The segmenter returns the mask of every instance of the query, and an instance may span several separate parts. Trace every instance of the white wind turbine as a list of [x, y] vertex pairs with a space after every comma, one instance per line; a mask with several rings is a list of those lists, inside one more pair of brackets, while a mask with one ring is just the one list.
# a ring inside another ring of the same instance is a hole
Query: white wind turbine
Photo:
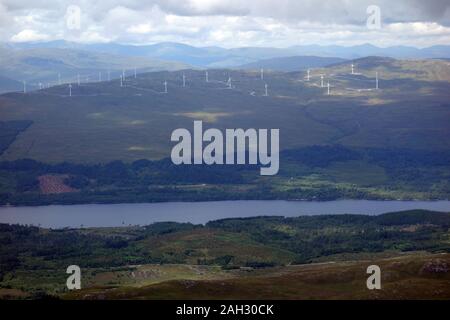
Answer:
[[379, 85], [378, 72], [376, 72], [376, 90], [380, 89], [379, 88]]

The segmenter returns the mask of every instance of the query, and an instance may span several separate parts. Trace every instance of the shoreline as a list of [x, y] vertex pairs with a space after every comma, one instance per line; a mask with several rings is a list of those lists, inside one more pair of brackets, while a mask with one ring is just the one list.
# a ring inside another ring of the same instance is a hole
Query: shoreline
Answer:
[[21, 204], [17, 205], [11, 204], [0, 204], [0, 209], [9, 208], [41, 207], [60, 206], [72, 206], [95, 205], [141, 205], [152, 204], [175, 203], [204, 203], [227, 202], [252, 201], [265, 201], [269, 202], [276, 201], [310, 203], [326, 203], [340, 201], [366, 201], [389, 202], [399, 202], [397, 203], [406, 202], [443, 202], [441, 201], [449, 202], [450, 199], [391, 199], [387, 198], [379, 199], [369, 198], [371, 199], [349, 198], [340, 198], [336, 199], [325, 200], [315, 199], [226, 199], [220, 200], [216, 199], [212, 200], [172, 200], [162, 201], [158, 200], [154, 201], [134, 202], [99, 202], [65, 203], [34, 204]]

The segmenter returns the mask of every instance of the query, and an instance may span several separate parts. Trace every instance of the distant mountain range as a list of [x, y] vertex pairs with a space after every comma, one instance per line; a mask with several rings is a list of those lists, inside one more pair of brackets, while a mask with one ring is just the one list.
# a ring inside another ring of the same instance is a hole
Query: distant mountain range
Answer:
[[85, 50], [127, 56], [136, 56], [180, 62], [199, 67], [234, 67], [255, 62], [259, 60], [284, 57], [301, 56], [335, 57], [345, 59], [353, 59], [368, 56], [382, 56], [396, 58], [450, 58], [450, 46], [439, 45], [421, 49], [407, 46], [398, 46], [382, 48], [367, 44], [348, 47], [340, 46], [326, 46], [314, 45], [294, 46], [286, 48], [254, 47], [248, 47], [227, 49], [218, 47], [196, 47], [184, 44], [167, 42], [150, 45], [129, 45], [113, 43], [89, 44], [84, 44], [60, 40], [50, 42], [30, 43], [10, 44], [8, 45], [17, 48], [53, 48]]
[[[4, 77], [20, 82], [27, 81], [27, 87], [33, 89], [43, 86], [76, 81], [79, 73], [82, 81], [93, 81], [104, 80], [108, 77], [118, 78], [124, 69], [127, 75], [134, 73], [134, 67], [140, 73], [152, 71], [171, 71], [190, 68], [240, 68], [245, 69], [264, 68], [282, 71], [294, 71], [320, 67], [342, 62], [346, 59], [355, 59], [368, 56], [377, 56], [406, 59], [415, 58], [439, 58], [446, 59], [450, 58], [450, 46], [436, 46], [422, 49], [402, 46], [380, 48], [369, 44], [350, 47], [309, 45], [305, 46], [295, 46], [287, 48], [248, 47], [228, 49], [217, 47], [196, 47], [179, 43], [160, 43], [152, 45], [131, 45], [112, 43], [84, 44], [60, 40], [59, 41], [28, 43], [8, 43], [0, 44], [0, 74]], [[15, 91], [18, 85], [2, 80], [0, 84], [0, 92]]]

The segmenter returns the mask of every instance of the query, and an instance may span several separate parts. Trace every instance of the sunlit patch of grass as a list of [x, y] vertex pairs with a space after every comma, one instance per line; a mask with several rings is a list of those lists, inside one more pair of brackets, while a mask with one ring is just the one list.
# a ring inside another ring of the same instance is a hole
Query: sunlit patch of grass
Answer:
[[217, 112], [207, 112], [201, 111], [199, 112], [175, 113], [177, 114], [174, 115], [181, 116], [182, 116], [190, 118], [197, 120], [201, 120], [205, 122], [212, 123], [218, 122], [219, 118], [226, 117], [228, 117], [232, 115], [231, 113]]
[[130, 146], [128, 149], [128, 151], [147, 151], [151, 149], [141, 146]]
[[366, 104], [367, 105], [381, 105], [395, 102], [393, 100], [383, 99], [376, 97], [371, 98], [367, 99]]
[[90, 113], [86, 115], [87, 118], [94, 119], [101, 119], [105, 118], [105, 113], [99, 112], [95, 112], [97, 113]]
[[142, 120], [133, 120], [128, 123], [131, 125], [141, 125], [146, 124], [146, 121]]

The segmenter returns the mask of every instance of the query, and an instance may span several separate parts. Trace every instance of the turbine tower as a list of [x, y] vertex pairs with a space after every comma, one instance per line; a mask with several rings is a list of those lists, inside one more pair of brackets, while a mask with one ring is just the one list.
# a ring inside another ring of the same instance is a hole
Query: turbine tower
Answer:
[[23, 92], [25, 95], [26, 91], [26, 81], [23, 81]]
[[120, 87], [123, 87], [123, 77], [121, 74], [120, 79]]
[[379, 88], [379, 85], [378, 72], [376, 72], [376, 90], [380, 89]]
[[261, 72], [260, 78], [261, 76], [261, 80], [264, 80], [264, 70], [262, 67], [260, 72]]
[[330, 84], [331, 83], [327, 82], [327, 94], [330, 95]]
[[354, 75], [354, 64], [351, 64], [351, 74]]
[[207, 69], [205, 72], [205, 78], [207, 84], [209, 81], [209, 77]]
[[73, 96], [72, 95], [72, 84], [70, 83], [68, 87], [69, 87], [69, 97]]
[[136, 80], [137, 76], [137, 71], [135, 66], [134, 71], [134, 77]]
[[324, 77], [325, 76], [321, 75], [321, 85], [322, 89], [324, 86]]
[[265, 92], [264, 96], [266, 96], [267, 98], [268, 94], [268, 84], [265, 84]]
[[184, 73], [183, 74], [182, 78], [183, 76], [183, 87], [186, 87], [186, 77]]
[[39, 87], [40, 91], [42, 88], [42, 84], [43, 83], [39, 82]]
[[307, 72], [307, 81], [310, 81], [310, 69], [308, 69]]
[[164, 83], [164, 93], [168, 94], [166, 93], [168, 93], [167, 82], [166, 80]]
[[228, 83], [228, 88], [231, 89], [232, 89], [232, 80], [230, 76], [227, 83]]

